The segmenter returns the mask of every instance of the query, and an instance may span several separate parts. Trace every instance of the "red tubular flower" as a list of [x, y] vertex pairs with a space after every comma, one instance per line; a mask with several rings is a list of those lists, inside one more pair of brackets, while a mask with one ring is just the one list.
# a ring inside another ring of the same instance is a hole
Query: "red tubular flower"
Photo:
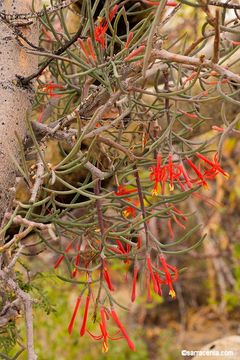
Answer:
[[208, 189], [208, 185], [204, 178], [203, 174], [200, 171], [193, 163], [190, 159], [186, 159], [186, 160], [190, 166], [196, 174], [198, 177], [200, 181], [200, 184], [204, 186], [207, 190]]
[[54, 83], [52, 82], [48, 83], [50, 84], [45, 84], [42, 90], [47, 94], [45, 95], [49, 95], [51, 97], [57, 97], [61, 96], [61, 94], [57, 94], [52, 91], [55, 89], [63, 89], [64, 87], [63, 85]]
[[77, 312], [80, 305], [81, 299], [81, 297], [78, 297], [75, 305], [74, 311], [72, 315], [72, 317], [69, 324], [68, 329], [68, 333], [71, 334], [73, 327]]
[[87, 49], [83, 40], [79, 38], [78, 39], [79, 44], [83, 52], [86, 57], [87, 61], [88, 61], [88, 63], [91, 56], [94, 62], [97, 60], [95, 52], [93, 47], [92, 40], [89, 36], [87, 39]]
[[134, 33], [133, 32], [129, 32], [129, 34], [125, 45], [125, 49], [128, 49], [132, 39], [133, 39]]
[[100, 329], [101, 329], [103, 341], [102, 350], [102, 352], [107, 352], [108, 350], [108, 336], [106, 324], [105, 312], [104, 307], [101, 307], [100, 311], [101, 317]]
[[119, 185], [118, 188], [117, 192], [114, 193], [118, 196], [127, 195], [132, 193], [136, 193], [138, 191], [135, 189], [127, 189], [127, 187], [122, 185]]
[[131, 301], [134, 302], [136, 298], [136, 287], [137, 277], [139, 269], [138, 266], [134, 266], [133, 278], [132, 287]]
[[158, 295], [161, 296], [162, 296], [162, 292], [161, 285], [164, 284], [164, 280], [161, 279], [159, 274], [157, 272], [154, 274], [157, 282], [158, 288]]
[[156, 293], [158, 293], [158, 287], [157, 282], [154, 275], [151, 262], [150, 254], [147, 254], [146, 260], [147, 262], [147, 266], [149, 271], [150, 277], [152, 281], [155, 294]]
[[[137, 190], [135, 189], [127, 189], [125, 186], [121, 185], [119, 186], [118, 187], [118, 191], [114, 193], [118, 196], [121, 196], [128, 195], [132, 193], [137, 193]], [[134, 206], [128, 205], [123, 212], [123, 214], [126, 218], [130, 216], [135, 217], [136, 217], [136, 210]], [[131, 203], [137, 207], [139, 206], [139, 199], [136, 199], [134, 200], [130, 198], [123, 198], [129, 203]]]
[[[102, 352], [107, 352], [108, 350], [108, 339], [115, 340], [113, 341], [118, 340], [122, 338], [123, 337], [112, 337], [108, 334], [106, 321], [106, 317], [109, 318], [106, 314], [105, 308], [101, 305], [100, 311], [101, 321], [99, 325], [101, 331], [101, 335], [93, 335], [88, 329], [87, 331], [90, 336], [95, 340], [103, 340], [102, 348]], [[129, 346], [133, 351], [135, 350], [134, 345], [123, 327], [115, 312], [113, 308], [112, 309], [111, 314], [114, 320], [115, 321], [122, 332], [122, 333], [127, 340]]]
[[73, 271], [72, 272], [72, 276], [73, 278], [76, 277], [78, 269], [77, 268], [78, 264], [79, 266], [80, 260], [80, 246], [78, 246], [77, 251], [78, 249], [78, 253], [75, 260], [75, 267]]
[[[123, 215], [126, 217], [133, 216], [131, 217], [136, 217], [137, 213], [137, 211], [135, 207], [138, 207], [139, 205], [139, 201], [138, 199], [134, 200], [131, 201], [129, 198], [129, 202], [132, 202], [132, 205], [127, 206], [127, 208], [123, 211]], [[133, 205], [135, 206], [132, 206]]]
[[240, 45], [240, 42], [239, 41], [227, 40], [229, 41], [234, 45]]
[[208, 81], [204, 80], [204, 83], [208, 85], [213, 85], [222, 84], [229, 83], [229, 80], [227, 79], [222, 79], [224, 80], [216, 81], [217, 80], [213, 81]]
[[[61, 255], [56, 262], [54, 266], [54, 270], [55, 269], [60, 265], [63, 260], [65, 256], [65, 255]], [[72, 246], [72, 241], [66, 248], [64, 252], [65, 252], [66, 255], [70, 250], [71, 250]]]
[[85, 45], [84, 41], [80, 38], [78, 38], [78, 42], [83, 52], [87, 59], [89, 59], [89, 53], [86, 48]]
[[154, 186], [152, 192], [152, 196], [158, 195], [158, 184], [161, 183], [162, 188], [162, 192], [164, 192], [165, 183], [167, 179], [167, 175], [166, 168], [165, 166], [161, 166], [162, 158], [160, 154], [157, 154], [157, 162], [156, 166], [154, 166], [150, 167], [151, 172], [150, 175], [150, 180], [154, 181]]
[[140, 47], [136, 49], [131, 52], [124, 60], [124, 61], [128, 61], [135, 57], [136, 56], [144, 52], [145, 48], [145, 45], [140, 45], [142, 46], [138, 46]]
[[183, 85], [184, 85], [188, 82], [194, 79], [195, 79], [195, 78], [197, 74], [197, 72], [194, 72], [184, 80]]
[[192, 187], [192, 185], [191, 180], [186, 171], [183, 164], [178, 165], [181, 167], [182, 174], [185, 181], [189, 189], [193, 188]]
[[183, 215], [182, 211], [178, 209], [174, 206], [173, 209], [177, 214], [179, 214], [184, 221], [187, 221], [189, 219], [187, 217]]
[[133, 343], [127, 333], [119, 319], [113, 307], [111, 307], [111, 315], [113, 319], [117, 325], [120, 330], [127, 341], [129, 348], [133, 351], [135, 351], [135, 347]]
[[174, 190], [173, 177], [173, 170], [174, 172], [172, 158], [172, 153], [170, 153], [169, 156], [169, 163], [168, 167], [169, 171], [169, 177], [170, 183], [169, 187], [170, 191], [173, 191]]
[[[127, 206], [125, 210], [123, 212], [124, 217], [128, 218], [128, 217], [132, 216], [130, 217], [136, 217], [136, 210], [133, 206], [129, 205], [130, 206]], [[139, 204], [139, 202], [137, 201], [135, 201], [135, 204]]]
[[92, 40], [89, 36], [87, 39], [87, 41], [89, 52], [94, 61], [95, 61], [97, 60], [95, 52], [93, 47]]
[[[94, 35], [96, 42], [98, 42], [104, 50], [105, 46], [105, 35], [108, 29], [108, 24], [106, 19], [105, 18], [103, 19], [99, 18], [98, 23], [94, 30]], [[109, 20], [112, 21], [112, 20], [116, 14], [118, 9], [118, 5], [115, 5], [112, 9], [109, 14]]]
[[188, 117], [194, 119], [199, 117], [195, 114], [189, 113], [182, 110], [179, 110], [181, 114], [182, 114]]
[[99, 22], [98, 26], [95, 27], [94, 31], [94, 35], [96, 42], [98, 42], [104, 50], [105, 46], [105, 34], [108, 28], [108, 24], [107, 24], [106, 20], [103, 20], [99, 18], [98, 22]]
[[116, 240], [116, 242], [122, 254], [125, 254], [126, 252], [126, 251], [123, 246], [120, 240]]
[[205, 170], [204, 173], [205, 177], [210, 179], [215, 177], [218, 173], [222, 173], [225, 177], [229, 178], [229, 174], [222, 169], [218, 161], [218, 156], [219, 155], [215, 154], [213, 161], [210, 160], [201, 154], [200, 153], [196, 153], [196, 156], [200, 159], [204, 161], [207, 165], [211, 166], [211, 168]]
[[168, 171], [169, 183], [170, 181], [169, 187], [170, 191], [173, 191], [174, 189], [174, 183], [175, 179], [178, 183], [180, 182], [180, 178], [182, 174], [182, 168], [181, 164], [179, 164], [173, 163], [172, 159], [172, 155], [170, 152], [169, 156]]
[[212, 130], [220, 132], [224, 132], [224, 128], [222, 127], [218, 127], [220, 126], [213, 125], [212, 128]]
[[107, 269], [106, 264], [104, 264], [103, 275], [106, 282], [110, 291], [114, 291], [114, 290], [109, 274]]
[[187, 227], [183, 224], [182, 224], [176, 216], [177, 215], [173, 215], [173, 218], [175, 222], [180, 228], [184, 229]]
[[[126, 251], [123, 245], [120, 240], [116, 240], [116, 244], [117, 243], [120, 254], [122, 254], [126, 255], [130, 252], [131, 248], [129, 244], [126, 245]], [[124, 263], [129, 264], [129, 260], [127, 255], [126, 260], [124, 260]]]
[[[173, 282], [177, 281], [178, 277], [178, 273], [177, 269], [169, 264], [167, 264], [165, 259], [163, 255], [160, 255], [159, 258], [162, 265], [162, 270], [164, 271], [165, 277], [165, 284], [167, 284], [169, 288], [169, 295], [173, 298], [177, 297], [173, 287]], [[169, 269], [173, 272], [173, 276], [172, 277], [168, 270]]]
[[86, 300], [85, 306], [84, 315], [82, 326], [80, 330], [80, 336], [83, 336], [85, 333], [87, 320], [88, 316], [88, 312], [90, 300], [90, 294], [88, 294]]

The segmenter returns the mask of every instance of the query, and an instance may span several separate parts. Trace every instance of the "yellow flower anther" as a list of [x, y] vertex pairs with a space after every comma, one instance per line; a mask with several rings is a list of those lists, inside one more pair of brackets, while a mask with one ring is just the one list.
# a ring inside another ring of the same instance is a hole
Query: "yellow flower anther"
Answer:
[[123, 216], [126, 218], [128, 218], [130, 214], [131, 213], [127, 210], [124, 210], [123, 212]]
[[176, 294], [174, 290], [170, 290], [169, 293], [169, 294], [172, 298], [176, 298]]
[[207, 183], [204, 183], [203, 186], [206, 190], [209, 190], [209, 187]]
[[158, 191], [155, 189], [153, 189], [152, 192], [152, 196], [157, 196], [158, 195]]
[[174, 190], [174, 185], [173, 184], [169, 184], [169, 190], [172, 191]]
[[108, 348], [109, 349], [107, 344], [104, 340], [102, 347], [102, 352], [104, 353], [108, 352]]
[[101, 23], [103, 20], [103, 18], [99, 16], [98, 16], [97, 20], [98, 24], [102, 24]]

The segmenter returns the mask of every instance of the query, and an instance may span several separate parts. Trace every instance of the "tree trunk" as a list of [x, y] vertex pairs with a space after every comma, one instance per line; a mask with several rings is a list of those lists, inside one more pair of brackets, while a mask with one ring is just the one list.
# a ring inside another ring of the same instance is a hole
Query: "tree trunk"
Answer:
[[26, 77], [36, 71], [38, 63], [36, 56], [28, 54], [26, 50], [31, 47], [15, 34], [20, 31], [31, 43], [37, 45], [38, 39], [38, 27], [35, 19], [26, 20], [17, 20], [17, 14], [31, 12], [31, 8], [32, 0], [0, 0], [0, 12], [4, 12], [7, 14], [16, 14], [16, 20], [6, 20], [0, 19], [0, 96], [1, 100], [0, 105], [0, 112], [1, 116], [0, 125], [0, 222], [11, 198], [9, 189], [15, 185], [16, 169], [12, 157], [19, 160], [19, 150], [16, 132], [22, 141], [26, 133], [26, 118], [27, 114], [31, 109], [31, 105], [35, 91], [30, 87], [25, 89], [18, 84], [18, 79], [17, 75]]

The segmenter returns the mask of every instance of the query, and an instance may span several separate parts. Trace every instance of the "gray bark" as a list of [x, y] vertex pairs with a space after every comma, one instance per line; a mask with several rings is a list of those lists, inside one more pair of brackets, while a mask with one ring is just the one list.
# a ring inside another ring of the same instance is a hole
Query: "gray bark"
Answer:
[[[32, 24], [23, 20], [6, 21], [0, 18], [0, 113], [0, 207], [0, 221], [2, 220], [5, 210], [10, 202], [11, 193], [9, 189], [14, 186], [16, 174], [16, 169], [11, 156], [15, 157], [18, 161], [19, 157], [18, 154], [19, 150], [16, 136], [16, 132], [21, 140], [26, 135], [26, 118], [27, 114], [31, 109], [31, 103], [33, 99], [34, 92], [32, 88], [25, 89], [18, 85], [17, 75], [24, 76], [28, 76], [37, 69], [37, 57], [26, 53], [26, 47], [30, 47], [22, 40], [17, 38], [16, 33], [16, 28], [32, 43], [37, 45], [38, 39], [38, 28], [36, 20], [33, 19]], [[26, 13], [31, 11], [32, 0], [5, 0], [0, 2], [0, 11], [13, 14]]]

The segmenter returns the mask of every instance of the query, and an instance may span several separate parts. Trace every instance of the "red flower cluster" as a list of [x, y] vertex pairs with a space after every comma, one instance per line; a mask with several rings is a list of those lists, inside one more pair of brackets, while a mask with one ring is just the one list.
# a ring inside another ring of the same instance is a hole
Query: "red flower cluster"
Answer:
[[[103, 352], [108, 352], [108, 339], [113, 340], [118, 340], [122, 338], [125, 338], [128, 344], [129, 348], [133, 351], [135, 351], [135, 347], [122, 324], [119, 319], [117, 314], [113, 306], [111, 307], [110, 311], [103, 306], [101, 306], [100, 311], [100, 315], [101, 321], [99, 322], [99, 326], [101, 334], [99, 335], [93, 335], [87, 328], [87, 323], [90, 301], [90, 290], [86, 298], [84, 313], [82, 325], [80, 329], [80, 336], [83, 336], [86, 332], [95, 340], [103, 340], [102, 347]], [[107, 321], [111, 317], [117, 326], [121, 335], [121, 336], [117, 338], [109, 336], [107, 329]], [[76, 301], [76, 302], [72, 316], [68, 328], [69, 335], [72, 332], [75, 320], [81, 301], [81, 296], [79, 296]]]
[[[147, 274], [147, 278], [148, 298], [150, 301], [151, 297], [151, 284], [152, 282], [154, 292], [161, 296], [162, 292], [161, 286], [166, 284], [169, 288], [169, 295], [173, 298], [177, 297], [173, 287], [173, 282], [177, 281], [178, 277], [178, 272], [176, 268], [167, 263], [163, 255], [160, 255], [156, 260], [158, 266], [155, 268], [152, 264], [151, 258], [149, 252], [146, 257], [146, 264], [148, 272]], [[136, 284], [139, 268], [137, 265], [134, 268], [132, 288], [132, 292], [131, 299], [133, 303], [136, 298]]]
[[220, 173], [228, 178], [229, 174], [224, 171], [221, 167], [219, 163], [217, 154], [216, 153], [212, 161], [201, 154], [197, 152], [196, 155], [202, 162], [203, 171], [201, 168], [201, 165], [196, 166], [191, 159], [187, 158], [186, 161], [190, 168], [192, 174], [193, 174], [197, 177], [193, 178], [190, 174], [190, 171], [186, 171], [186, 170], [182, 162], [173, 162], [173, 158], [170, 152], [168, 159], [168, 163], [162, 165], [162, 157], [159, 153], [157, 156], [157, 162], [156, 166], [149, 167], [151, 171], [150, 176], [150, 180], [154, 182], [154, 186], [152, 191], [152, 195], [158, 195], [159, 191], [158, 190], [159, 183], [161, 185], [162, 193], [164, 195], [166, 182], [169, 182], [169, 187], [170, 191], [174, 191], [174, 183], [177, 183], [184, 192], [186, 188], [191, 189], [193, 185], [201, 185], [208, 189], [208, 184], [206, 180], [212, 180]]
[[[54, 266], [54, 269], [57, 269], [68, 254], [69, 258], [71, 256], [70, 251], [73, 250], [74, 254], [72, 257], [74, 256], [75, 257], [73, 262], [74, 266], [73, 271], [72, 269], [71, 277], [74, 278], [77, 276], [78, 270], [78, 266], [80, 266], [80, 262], [81, 262], [83, 267], [87, 268], [88, 264], [88, 262], [85, 258], [85, 256], [82, 256], [81, 253], [84, 254], [86, 249], [84, 245], [80, 246], [79, 245], [75, 246], [72, 241], [66, 248], [63, 253], [57, 260]], [[106, 283], [110, 291], [114, 291], [114, 288], [110, 277], [106, 259], [105, 261], [104, 259], [103, 266], [103, 276]], [[125, 254], [130, 251], [130, 250], [129, 246], [126, 251], [120, 241], [118, 241], [118, 248], [108, 248], [111, 250], [118, 253]], [[128, 262], [128, 259], [126, 259], [125, 262]]]
[[[123, 199], [128, 202], [130, 205], [125, 208], [123, 212], [123, 214], [126, 218], [131, 216], [132, 217], [136, 217], [136, 207], [140, 206], [139, 205], [139, 199], [125, 198]], [[137, 195], [137, 190], [133, 189], [127, 189], [126, 186], [120, 185], [117, 192], [114, 193], [118, 196], [130, 195], [128, 194], [136, 193]], [[132, 206], [133, 205], [135, 206]]]
[[[85, 250], [78, 245], [76, 246], [73, 245], [73, 241], [72, 240], [66, 248], [65, 247], [64, 253], [59, 257], [54, 265], [54, 269], [57, 269], [60, 265], [64, 259], [72, 249], [75, 254], [77, 251], [77, 255], [73, 255], [75, 256], [74, 263], [74, 268], [71, 275], [73, 279], [74, 278], [75, 278], [77, 274], [78, 270], [78, 266], [80, 265], [81, 257], [81, 250], [83, 251]], [[84, 266], [88, 265], [85, 262]]]
[[[98, 20], [98, 24], [99, 25], [95, 26], [94, 33], [95, 40], [100, 44], [103, 49], [105, 48], [105, 35], [108, 29], [108, 23], [106, 19], [99, 18]], [[109, 20], [112, 21], [118, 10], [118, 5], [115, 5], [109, 13]]]

